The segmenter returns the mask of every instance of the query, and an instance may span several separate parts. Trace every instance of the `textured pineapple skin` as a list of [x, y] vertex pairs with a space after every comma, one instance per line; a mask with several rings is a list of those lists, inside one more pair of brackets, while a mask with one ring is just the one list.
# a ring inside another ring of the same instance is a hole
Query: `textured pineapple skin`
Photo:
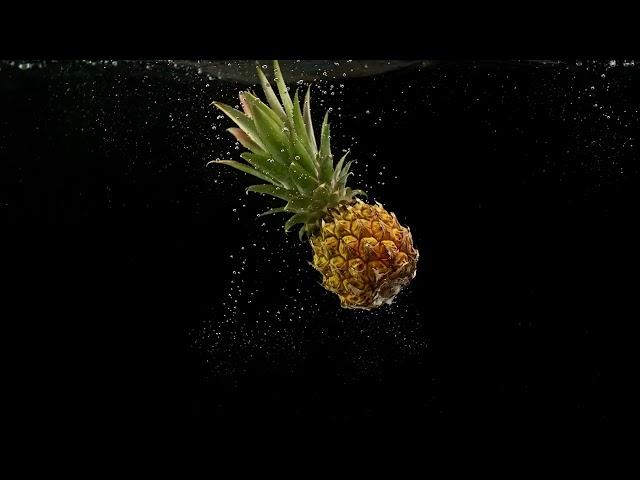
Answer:
[[313, 252], [313, 265], [322, 275], [322, 286], [339, 296], [342, 308], [370, 309], [379, 307], [384, 303], [391, 303], [393, 299], [415, 276], [418, 257], [418, 252], [414, 247], [410, 230], [399, 223], [394, 214], [387, 211], [379, 204], [371, 205], [358, 200], [348, 204], [341, 204], [329, 210], [328, 215], [322, 220], [319, 230], [309, 238]]

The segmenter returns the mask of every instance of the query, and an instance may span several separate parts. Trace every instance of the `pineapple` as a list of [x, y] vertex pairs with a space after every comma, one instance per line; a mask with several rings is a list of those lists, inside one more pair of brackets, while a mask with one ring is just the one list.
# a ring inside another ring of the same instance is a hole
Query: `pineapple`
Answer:
[[414, 247], [410, 230], [400, 224], [393, 213], [389, 213], [381, 204], [370, 205], [357, 198], [366, 195], [362, 190], [352, 189], [346, 185], [352, 161], [345, 161], [349, 151], [335, 165], [330, 147], [330, 129], [326, 112], [320, 132], [320, 144], [318, 148], [311, 120], [309, 87], [306, 92], [302, 110], [297, 90], [292, 100], [285, 84], [278, 62], [274, 61], [275, 82], [280, 96], [279, 100], [262, 70], [257, 66], [257, 74], [268, 104], [249, 91], [239, 92], [241, 111], [219, 102], [212, 102], [238, 126], [227, 129], [247, 151], [239, 155], [245, 163], [232, 160], [217, 160], [208, 163], [225, 164], [258, 178], [262, 183], [248, 187], [247, 191], [268, 195], [287, 201], [282, 207], [270, 209], [262, 214], [292, 213], [284, 225], [286, 231], [300, 224], [300, 239], [307, 237], [313, 253], [312, 266], [321, 273], [323, 287], [338, 295], [342, 308], [372, 309], [391, 302], [401, 289], [415, 276], [418, 252]]

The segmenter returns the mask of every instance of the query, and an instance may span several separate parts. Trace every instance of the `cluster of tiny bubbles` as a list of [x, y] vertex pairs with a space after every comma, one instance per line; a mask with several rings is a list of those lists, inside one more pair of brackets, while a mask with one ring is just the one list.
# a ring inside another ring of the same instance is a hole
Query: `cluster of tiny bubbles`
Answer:
[[[123, 173], [127, 188], [153, 188], [148, 182], [140, 181], [150, 175], [171, 189], [162, 199], [172, 206], [193, 207], [192, 215], [200, 213], [215, 196], [213, 191], [230, 193], [225, 177], [217, 174], [219, 170], [205, 167], [207, 161], [217, 158], [212, 154], [213, 145], [219, 145], [223, 137], [227, 140], [226, 127], [218, 111], [209, 104], [222, 94], [210, 91], [213, 84], [219, 92], [230, 87], [219, 81], [211, 69], [200, 68], [201, 62], [187, 62], [167, 60], [105, 60], [92, 60], [0, 61], [0, 66], [18, 78], [39, 69], [51, 80], [47, 87], [51, 103], [52, 115], [56, 116], [61, 136], [68, 137], [79, 133], [90, 140], [86, 147], [91, 152], [100, 144], [100, 155], [109, 158], [110, 166]], [[105, 176], [104, 195], [104, 206], [111, 209], [128, 208], [134, 200], [146, 203], [145, 208], [153, 208], [148, 194], [141, 192], [139, 196], [123, 195], [122, 188], [114, 189]], [[233, 145], [221, 152], [226, 159], [238, 154], [237, 145]], [[199, 127], [202, 123], [221, 127], [219, 131]]]
[[301, 244], [295, 234], [284, 235], [280, 225], [271, 225], [266, 221], [255, 225], [253, 238], [237, 245], [229, 257], [233, 264], [231, 272], [227, 272], [228, 287], [211, 307], [211, 316], [192, 335], [194, 345], [205, 352], [210, 375], [217, 377], [232, 377], [244, 373], [247, 366], [258, 357], [265, 367], [297, 373], [318, 348], [331, 352], [331, 358], [339, 357], [339, 364], [346, 366], [337, 374], [345, 381], [356, 381], [363, 376], [376, 376], [382, 366], [401, 362], [410, 357], [420, 360], [426, 351], [427, 342], [420, 313], [413, 304], [404, 302], [402, 296], [411, 294], [411, 286], [394, 303], [370, 311], [341, 309], [336, 296], [319, 286], [319, 275], [307, 264], [310, 254], [306, 244]]
[[[411, 286], [407, 287], [392, 304], [368, 311], [342, 309], [338, 297], [321, 286], [321, 275], [310, 266], [311, 250], [307, 242], [299, 240], [296, 226], [288, 234], [283, 231], [284, 214], [257, 217], [259, 213], [280, 203], [265, 196], [243, 191], [252, 182], [246, 176], [230, 169], [219, 168], [211, 178], [219, 185], [224, 184], [220, 191], [220, 208], [232, 209], [235, 224], [230, 230], [239, 228], [242, 235], [231, 240], [228, 255], [229, 271], [219, 273], [227, 277], [225, 290], [211, 299], [211, 315], [201, 326], [191, 332], [194, 346], [203, 352], [210, 376], [232, 378], [244, 372], [252, 362], [258, 359], [265, 368], [298, 372], [319, 348], [333, 358], [341, 356], [339, 364], [346, 365], [338, 374], [346, 382], [357, 381], [361, 376], [377, 376], [382, 366], [404, 361], [409, 357], [420, 360], [427, 349], [427, 338], [420, 313], [414, 302], [405, 302], [405, 296], [411, 295]], [[352, 154], [359, 147], [356, 141], [358, 131], [348, 131], [343, 124], [344, 98], [348, 96], [346, 80], [325, 68], [312, 83], [312, 110], [317, 130], [325, 111], [329, 109], [332, 128], [332, 148], [335, 157], [341, 157], [349, 148]], [[243, 150], [226, 131], [231, 121], [217, 112], [208, 118], [218, 151], [212, 153], [213, 157], [237, 160]], [[359, 188], [375, 190], [386, 174], [386, 164], [378, 164], [375, 153], [364, 151], [357, 156], [368, 161], [353, 163]], [[373, 169], [384, 172], [368, 181], [366, 166], [370, 159], [375, 164]], [[229, 91], [226, 98], [214, 98], [238, 107], [237, 92]], [[306, 91], [306, 83], [288, 75], [287, 84]], [[254, 92], [261, 92], [260, 86], [253, 84]], [[260, 64], [265, 70], [270, 71], [270, 65]], [[236, 199], [223, 203], [222, 197]], [[383, 112], [377, 112], [379, 122]], [[216, 202], [215, 195], [209, 201]], [[354, 125], [363, 119], [357, 118]]]
[[527, 164], [531, 170], [525, 173], [528, 182], [549, 181], [565, 184], [572, 179], [588, 178], [585, 195], [597, 194], [608, 186], [616, 183], [632, 169], [637, 169], [638, 140], [636, 133], [640, 127], [640, 118], [629, 69], [638, 67], [635, 60], [611, 59], [607, 60], [578, 60], [570, 62], [531, 61], [486, 63], [480, 62], [466, 62], [438, 73], [444, 78], [454, 78], [455, 89], [447, 85], [447, 91], [443, 90], [437, 80], [431, 82], [432, 97], [441, 102], [449, 95], [463, 96], [463, 101], [455, 101], [464, 105], [466, 110], [484, 119], [482, 123], [489, 138], [495, 138], [494, 148], [500, 148], [506, 139], [527, 134], [523, 122], [509, 122], [514, 115], [529, 121], [534, 129], [539, 124], [555, 124], [567, 134], [562, 155], [556, 150], [557, 130], [540, 131], [533, 140], [527, 157], [514, 164], [513, 168]]
[[47, 67], [47, 61], [19, 61], [13, 60], [9, 61], [5, 60], [0, 60], [0, 71], [4, 65], [6, 68], [16, 68], [20, 70], [41, 69]]
[[[358, 94], [364, 96], [364, 101], [350, 104], [349, 113], [345, 114], [337, 128], [338, 143], [351, 149], [350, 159], [354, 161], [350, 182], [368, 192], [378, 192], [383, 198], [386, 190], [398, 189], [402, 179], [400, 175], [402, 163], [394, 162], [394, 152], [390, 150], [379, 151], [381, 144], [387, 150], [393, 142], [377, 142], [376, 138], [392, 137], [403, 138], [402, 126], [403, 118], [406, 114], [406, 92], [410, 92], [413, 85], [406, 82], [400, 91], [394, 91], [392, 100], [387, 103], [378, 100], [389, 96], [388, 83], [383, 76], [373, 76], [368, 78], [366, 90], [359, 89]], [[339, 82], [339, 88], [344, 89], [345, 82]], [[349, 91], [344, 95], [349, 98]], [[336, 137], [333, 129], [332, 136]], [[341, 155], [347, 151], [343, 149]], [[367, 68], [366, 63], [362, 68]]]
[[555, 69], [555, 76], [550, 80], [556, 84], [548, 86], [557, 90], [563, 87], [560, 81], [568, 81], [570, 87], [564, 91], [564, 98], [549, 112], [569, 127], [571, 141], [567, 144], [565, 154], [574, 161], [568, 165], [562, 165], [550, 158], [546, 161], [541, 173], [555, 175], [559, 174], [559, 181], [578, 175], [587, 175], [593, 178], [587, 193], [597, 193], [605, 186], [616, 182], [631, 169], [638, 170], [635, 160], [640, 152], [637, 133], [640, 129], [640, 115], [638, 104], [635, 100], [627, 69], [637, 68], [635, 60], [583, 60]]

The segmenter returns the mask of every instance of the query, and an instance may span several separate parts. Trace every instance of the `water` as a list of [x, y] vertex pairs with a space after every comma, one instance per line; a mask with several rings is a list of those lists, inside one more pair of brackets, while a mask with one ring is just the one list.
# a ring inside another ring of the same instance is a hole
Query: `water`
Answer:
[[[215, 99], [237, 106], [239, 89], [258, 89], [253, 70], [267, 61], [0, 61], [0, 214], [7, 231], [6, 246], [28, 257], [8, 270], [26, 281], [49, 286], [46, 300], [73, 312], [61, 323], [74, 349], [108, 351], [116, 344], [121, 356], [95, 354], [100, 367], [92, 375], [103, 380], [114, 367], [135, 393], [120, 409], [134, 416], [159, 411], [177, 418], [238, 418], [247, 414], [339, 420], [415, 416], [428, 422], [445, 421], [482, 411], [498, 413], [536, 404], [560, 379], [567, 350], [586, 361], [576, 376], [585, 392], [568, 403], [562, 414], [597, 422], [607, 417], [607, 405], [595, 402], [608, 386], [615, 359], [594, 359], [595, 352], [609, 346], [614, 331], [595, 314], [607, 303], [594, 293], [616, 295], [624, 286], [613, 270], [631, 237], [623, 235], [633, 216], [637, 195], [640, 118], [640, 71], [636, 60], [571, 61], [282, 61], [282, 69], [291, 90], [311, 83], [314, 122], [331, 109], [333, 155], [351, 150], [355, 173], [350, 184], [366, 190], [410, 227], [421, 255], [417, 277], [392, 305], [370, 312], [342, 310], [308, 264], [310, 251], [294, 234], [284, 235], [279, 217], [255, 218], [266, 207], [263, 197], [243, 192], [250, 181], [241, 173], [206, 163], [215, 159], [238, 159], [242, 149], [225, 130], [232, 124], [209, 104]], [[44, 268], [36, 280], [27, 272]]]

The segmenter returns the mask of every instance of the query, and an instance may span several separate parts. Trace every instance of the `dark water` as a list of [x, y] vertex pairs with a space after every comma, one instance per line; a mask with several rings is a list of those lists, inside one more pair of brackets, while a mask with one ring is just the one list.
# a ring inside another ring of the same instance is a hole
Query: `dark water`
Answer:
[[225, 130], [232, 125], [209, 105], [214, 99], [237, 105], [237, 91], [253, 83], [253, 62], [52, 62], [0, 62], [0, 212], [7, 299], [13, 308], [4, 326], [17, 386], [11, 393], [23, 421], [53, 422], [73, 426], [118, 425], [275, 426], [280, 424], [314, 426], [364, 425], [426, 429], [436, 426], [592, 427], [619, 423], [625, 411], [634, 319], [631, 300], [637, 292], [637, 213], [640, 166], [640, 69], [634, 61], [396, 61], [282, 62], [288, 84], [313, 82], [314, 120], [331, 108], [334, 155], [349, 148], [357, 161], [353, 181], [410, 226], [421, 255], [416, 279], [394, 304], [369, 313], [340, 310], [336, 299], [318, 285], [306, 244], [283, 232], [277, 217], [254, 218], [265, 209], [263, 197], [244, 194], [248, 179], [237, 171], [205, 166], [208, 160], [239, 157], [240, 150]]

